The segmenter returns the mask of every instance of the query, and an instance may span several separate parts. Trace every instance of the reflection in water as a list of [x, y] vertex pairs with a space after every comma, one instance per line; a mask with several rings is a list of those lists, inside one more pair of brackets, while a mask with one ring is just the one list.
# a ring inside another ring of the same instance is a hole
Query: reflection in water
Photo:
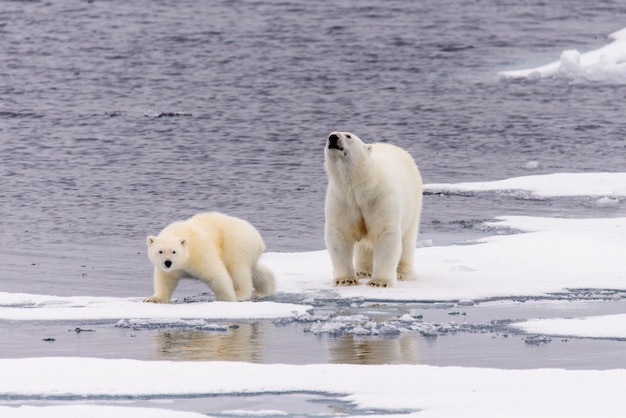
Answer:
[[404, 334], [397, 337], [390, 338], [382, 337], [362, 337], [351, 335], [344, 335], [330, 341], [330, 363], [369, 364], [417, 364], [419, 360], [416, 338], [415, 335]]
[[172, 329], [160, 330], [155, 337], [156, 345], [154, 358], [161, 360], [201, 360], [224, 361], [241, 361], [258, 363], [263, 362], [262, 355], [262, 339], [263, 333], [258, 323], [243, 323], [230, 327], [225, 331], [213, 331], [182, 329]]
[[[411, 334], [403, 334], [392, 337], [369, 337], [350, 335], [318, 337], [304, 331], [304, 327], [298, 326], [293, 328], [275, 325], [269, 322], [260, 321], [255, 323], [242, 323], [225, 327], [224, 331], [193, 329], [178, 329], [174, 328], [158, 330], [154, 335], [155, 344], [152, 359], [164, 360], [240, 361], [258, 363], [265, 363], [278, 360], [292, 364], [305, 364], [322, 362], [353, 364], [416, 364], [420, 360], [418, 354], [418, 336]], [[273, 353], [278, 355], [264, 358], [264, 353]], [[296, 352], [294, 347], [300, 347]]]

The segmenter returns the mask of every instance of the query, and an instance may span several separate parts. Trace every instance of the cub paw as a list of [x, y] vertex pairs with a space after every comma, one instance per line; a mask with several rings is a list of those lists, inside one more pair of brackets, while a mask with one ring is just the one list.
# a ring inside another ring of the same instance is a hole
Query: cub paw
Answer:
[[144, 299], [143, 302], [154, 303], [168, 303], [169, 301], [161, 299], [156, 296], [152, 296]]

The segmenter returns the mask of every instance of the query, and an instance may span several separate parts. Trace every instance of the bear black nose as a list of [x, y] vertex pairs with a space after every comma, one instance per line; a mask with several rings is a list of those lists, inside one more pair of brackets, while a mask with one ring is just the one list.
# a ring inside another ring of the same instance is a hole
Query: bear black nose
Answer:
[[328, 148], [330, 149], [334, 149], [343, 150], [343, 148], [339, 143], [339, 136], [335, 134], [331, 134], [328, 139]]
[[168, 268], [170, 268], [172, 264], [172, 261], [168, 260], [167, 259], [164, 263], [164, 265]]

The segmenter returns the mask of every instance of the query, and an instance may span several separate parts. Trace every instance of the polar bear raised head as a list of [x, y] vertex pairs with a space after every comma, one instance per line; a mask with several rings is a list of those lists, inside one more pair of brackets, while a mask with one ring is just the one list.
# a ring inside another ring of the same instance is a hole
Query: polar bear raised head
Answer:
[[364, 143], [358, 136], [349, 132], [332, 132], [328, 137], [325, 150], [326, 159], [331, 161], [342, 160], [346, 162], [353, 162], [357, 161], [361, 158], [370, 154], [372, 150], [372, 146]]
[[148, 247], [148, 256], [153, 265], [165, 271], [171, 271], [179, 269], [186, 265], [188, 256], [187, 245], [187, 239], [170, 235], [156, 236], [149, 235], [146, 240]]

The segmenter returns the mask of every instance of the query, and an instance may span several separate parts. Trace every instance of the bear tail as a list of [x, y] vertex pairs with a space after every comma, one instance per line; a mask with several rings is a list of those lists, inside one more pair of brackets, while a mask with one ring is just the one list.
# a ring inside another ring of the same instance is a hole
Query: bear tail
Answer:
[[252, 276], [253, 286], [255, 290], [254, 294], [254, 298], [260, 298], [270, 296], [274, 291], [276, 286], [274, 273], [266, 266], [258, 262], [254, 267], [252, 272]]

